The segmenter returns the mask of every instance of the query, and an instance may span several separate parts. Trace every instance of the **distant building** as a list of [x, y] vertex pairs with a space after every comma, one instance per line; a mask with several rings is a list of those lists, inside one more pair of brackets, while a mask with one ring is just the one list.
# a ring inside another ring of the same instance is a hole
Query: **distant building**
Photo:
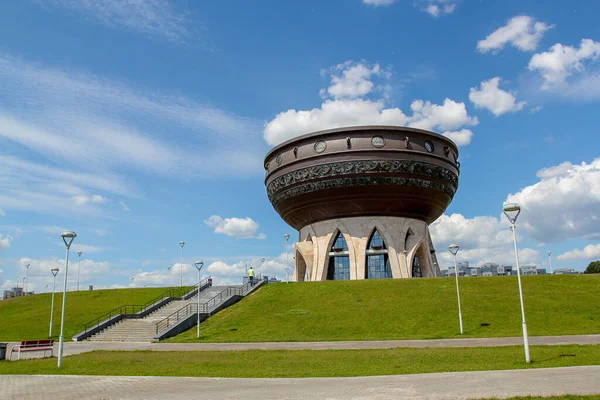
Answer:
[[521, 273], [521, 275], [536, 275], [538, 274], [536, 265], [530, 265], [526, 266], [522, 266], [520, 267]]
[[547, 273], [545, 268], [538, 268], [537, 271], [537, 275], [546, 275], [546, 273]]
[[4, 293], [3, 299], [6, 299], [11, 298], [24, 296], [24, 292], [23, 288], [17, 287], [16, 287], [9, 290], [5, 290]]
[[560, 268], [554, 270], [554, 274], [558, 275], [565, 274], [579, 274], [579, 272], [573, 269], [569, 268]]

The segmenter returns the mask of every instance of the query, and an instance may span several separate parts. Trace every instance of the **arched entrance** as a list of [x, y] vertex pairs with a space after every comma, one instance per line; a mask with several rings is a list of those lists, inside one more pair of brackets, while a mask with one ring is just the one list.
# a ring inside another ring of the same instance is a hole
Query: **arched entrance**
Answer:
[[348, 246], [344, 237], [341, 232], [338, 231], [337, 236], [332, 245], [329, 252], [329, 261], [327, 275], [327, 280], [350, 280], [350, 264]]
[[379, 232], [375, 229], [370, 239], [367, 244], [366, 257], [365, 279], [383, 279], [392, 278], [391, 267], [386, 244]]

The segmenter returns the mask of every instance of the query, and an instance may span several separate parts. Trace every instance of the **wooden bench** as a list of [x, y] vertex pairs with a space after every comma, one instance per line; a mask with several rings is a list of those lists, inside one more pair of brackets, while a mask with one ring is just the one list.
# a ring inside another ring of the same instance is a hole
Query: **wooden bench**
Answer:
[[9, 356], [10, 361], [13, 353], [16, 352], [20, 361], [21, 352], [26, 352], [43, 351], [45, 356], [47, 351], [51, 351], [51, 358], [53, 355], [53, 348], [54, 340], [50, 339], [46, 339], [42, 340], [29, 340], [21, 341], [20, 345], [16, 345], [12, 347]]

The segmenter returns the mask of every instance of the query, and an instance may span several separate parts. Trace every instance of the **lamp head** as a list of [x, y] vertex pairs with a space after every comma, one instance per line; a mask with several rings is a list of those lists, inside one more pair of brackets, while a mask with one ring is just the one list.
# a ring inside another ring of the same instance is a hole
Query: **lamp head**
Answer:
[[289, 234], [285, 234], [284, 237], [286, 241], [289, 240], [290, 236]]
[[521, 210], [520, 206], [516, 203], [507, 203], [503, 205], [503, 211], [506, 216], [513, 225], [516, 223], [517, 218], [521, 211]]
[[196, 267], [199, 271], [202, 269], [203, 265], [204, 264], [202, 260], [199, 260], [194, 263]]
[[75, 237], [77, 237], [77, 234], [73, 231], [65, 231], [61, 233], [61, 236], [67, 248], [68, 249], [69, 249]]
[[58, 272], [59, 272], [59, 268], [53, 268], [51, 269], [51, 273], [52, 273], [55, 278]]
[[30, 266], [29, 262], [27, 265], [26, 263], [26, 267], [29, 268]]
[[178, 243], [181, 245], [179, 246], [184, 247], [185, 243], [186, 242], [182, 241]]
[[80, 258], [81, 256], [83, 253], [84, 252], [80, 251], [77, 253]]
[[449, 247], [449, 251], [455, 256], [459, 250], [459, 245], [455, 244], [451, 244]]
[[168, 271], [171, 271], [172, 267], [173, 266], [169, 266], [168, 269]]
[[264, 263], [265, 262], [265, 258], [261, 258], [261, 263]]
[[553, 252], [549, 251], [547, 252], [548, 256], [551, 256], [551, 253]]

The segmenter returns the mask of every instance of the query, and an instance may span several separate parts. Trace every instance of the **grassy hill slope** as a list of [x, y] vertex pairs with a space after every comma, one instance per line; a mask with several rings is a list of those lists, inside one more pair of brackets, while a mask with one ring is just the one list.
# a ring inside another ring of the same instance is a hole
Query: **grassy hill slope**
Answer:
[[[68, 292], [66, 300], [65, 321], [65, 340], [71, 340], [71, 337], [84, 329], [84, 324], [97, 317], [122, 305], [142, 305], [168, 291], [168, 288], [157, 288], [121, 289]], [[48, 337], [51, 306], [51, 293], [46, 293], [0, 301], [0, 341], [18, 341], [28, 339], [43, 339]], [[53, 322], [53, 338], [58, 338], [60, 331], [60, 323], [62, 299], [62, 292], [55, 294], [55, 302]]]
[[[465, 334], [460, 336], [458, 322], [455, 280], [451, 278], [358, 281], [337, 281], [269, 284], [235, 305], [216, 314], [203, 323], [200, 341], [209, 342], [307, 341], [374, 340], [403, 339], [427, 339], [469, 337], [504, 337], [521, 335], [521, 319], [517, 281], [516, 277], [459, 278]], [[523, 276], [524, 301], [530, 335], [600, 334], [600, 275]], [[169, 340], [176, 342], [193, 342], [197, 341], [195, 328]]]

